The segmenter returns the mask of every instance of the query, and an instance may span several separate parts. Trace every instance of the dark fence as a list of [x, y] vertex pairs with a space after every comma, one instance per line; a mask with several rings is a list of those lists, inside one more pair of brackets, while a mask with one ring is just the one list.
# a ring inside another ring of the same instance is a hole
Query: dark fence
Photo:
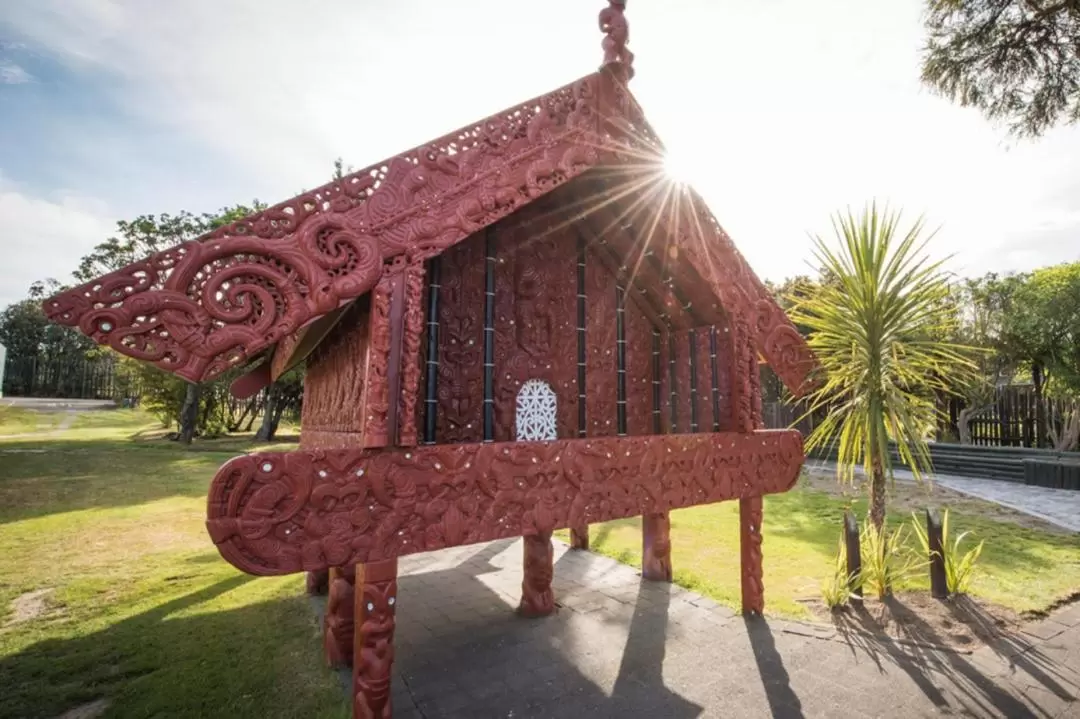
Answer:
[[93, 358], [81, 356], [41, 357], [14, 357], [9, 351], [3, 377], [3, 392], [4, 396], [51, 397], [74, 399], [106, 399], [121, 400], [138, 395], [138, 388], [133, 386], [131, 378], [120, 372], [116, 359], [109, 355]]
[[[972, 445], [980, 446], [1015, 447], [1046, 447], [1051, 445], [1050, 434], [1062, 431], [1063, 422], [1068, 415], [1068, 403], [1059, 399], [1045, 398], [1037, 399], [1032, 386], [1010, 386], [998, 388], [992, 403], [976, 412], [968, 421]], [[951, 438], [959, 438], [958, 418], [965, 407], [964, 399], [952, 398], [948, 407]], [[1040, 412], [1042, 416], [1042, 427], [1040, 428]]]

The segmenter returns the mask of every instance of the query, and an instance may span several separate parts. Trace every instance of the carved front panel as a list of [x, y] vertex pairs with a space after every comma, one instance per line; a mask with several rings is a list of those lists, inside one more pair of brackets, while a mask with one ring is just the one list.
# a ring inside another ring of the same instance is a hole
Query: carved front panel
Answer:
[[587, 436], [594, 437], [615, 435], [617, 431], [617, 417], [616, 288], [615, 277], [606, 269], [594, 250], [590, 249], [586, 254], [586, 289], [587, 311], [586, 350], [586, 426]]
[[559, 438], [569, 438], [577, 435], [576, 312], [576, 242], [570, 228], [554, 228], [542, 204], [528, 209], [496, 227], [496, 288], [494, 380], [495, 441], [509, 441], [515, 438], [516, 401], [520, 387], [528, 380], [543, 380], [555, 391], [557, 398], [557, 432]]
[[803, 461], [802, 440], [798, 431], [731, 433], [424, 446], [408, 450], [348, 450], [253, 454], [235, 458], [221, 468], [212, 482], [208, 506], [208, 531], [224, 557], [240, 569], [255, 574], [282, 574], [378, 560], [412, 553], [524, 535], [541, 535], [557, 529], [726, 500], [785, 491], [794, 485]]
[[476, 235], [446, 252], [441, 257], [441, 281], [439, 311], [439, 360], [437, 394], [438, 406], [436, 442], [449, 443], [480, 441], [482, 436], [483, 380], [484, 238]]
[[639, 305], [641, 300], [629, 297], [625, 303], [626, 341], [627, 434], [632, 436], [653, 434], [653, 360], [652, 356], [653, 326], [643, 313]]

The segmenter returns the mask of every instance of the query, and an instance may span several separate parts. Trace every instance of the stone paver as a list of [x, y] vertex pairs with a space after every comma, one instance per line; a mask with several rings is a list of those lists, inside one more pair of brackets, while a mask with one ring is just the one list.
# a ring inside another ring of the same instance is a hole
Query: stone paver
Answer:
[[[1020, 483], [942, 474], [930, 474], [929, 478], [935, 484], [970, 496], [1001, 505], [1043, 520], [1061, 528], [1080, 533], [1080, 491], [1031, 486]], [[807, 471], [835, 476], [835, 463], [817, 460], [806, 462]], [[896, 468], [894, 474], [897, 481], [915, 481], [912, 472]]]
[[1080, 717], [1080, 609], [1070, 607], [1051, 618], [1054, 625], [965, 655], [884, 640], [827, 626], [768, 619], [745, 620], [728, 609], [674, 585], [642, 582], [634, 569], [604, 557], [556, 545], [555, 589], [560, 611], [546, 619], [522, 620], [513, 613], [521, 592], [521, 542], [503, 541], [402, 558], [399, 585], [397, 645], [393, 692], [395, 717], [673, 717], [913, 717], [951, 715], [983, 717]]

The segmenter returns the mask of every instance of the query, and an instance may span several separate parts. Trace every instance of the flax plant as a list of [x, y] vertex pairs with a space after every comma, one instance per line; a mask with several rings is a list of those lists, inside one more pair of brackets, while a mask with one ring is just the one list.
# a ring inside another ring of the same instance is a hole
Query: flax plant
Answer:
[[869, 518], [877, 533], [883, 532], [886, 510], [886, 480], [893, 477], [888, 443], [895, 440], [900, 459], [920, 478], [932, 467], [925, 437], [939, 415], [933, 400], [936, 393], [945, 394], [976, 370], [967, 348], [949, 341], [956, 317], [948, 305], [949, 283], [941, 261], [931, 261], [925, 250], [934, 233], [925, 236], [921, 218], [904, 232], [899, 230], [900, 215], [872, 204], [857, 216], [850, 212], [834, 217], [835, 242], [814, 237], [815, 255], [824, 276], [819, 289], [795, 302], [791, 319], [809, 329], [808, 341], [823, 370], [814, 388], [808, 395], [808, 413], [825, 415], [807, 439], [807, 450], [837, 446], [839, 480], [853, 483], [856, 465], [862, 465], [869, 479]]

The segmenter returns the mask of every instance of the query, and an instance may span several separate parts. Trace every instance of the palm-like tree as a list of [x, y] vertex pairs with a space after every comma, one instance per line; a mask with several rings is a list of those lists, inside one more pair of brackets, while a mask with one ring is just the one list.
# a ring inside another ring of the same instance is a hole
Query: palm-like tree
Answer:
[[832, 247], [819, 237], [814, 238], [816, 257], [826, 278], [817, 291], [797, 302], [791, 313], [793, 321], [810, 329], [809, 341], [824, 374], [808, 398], [811, 413], [821, 411], [826, 416], [807, 439], [807, 450], [835, 444], [838, 449], [838, 470], [842, 481], [853, 481], [855, 465], [862, 464], [870, 478], [870, 520], [880, 533], [884, 525], [886, 479], [891, 477], [889, 439], [896, 441], [901, 460], [910, 466], [918, 479], [931, 466], [925, 435], [934, 425], [937, 412], [933, 399], [935, 391], [948, 392], [952, 385], [975, 370], [965, 348], [946, 340], [956, 316], [948, 304], [949, 282], [941, 261], [931, 262], [924, 251], [933, 234], [924, 236], [921, 218], [904, 233], [897, 232], [901, 213], [880, 212], [873, 204], [857, 217], [850, 212], [833, 218], [837, 246]]

